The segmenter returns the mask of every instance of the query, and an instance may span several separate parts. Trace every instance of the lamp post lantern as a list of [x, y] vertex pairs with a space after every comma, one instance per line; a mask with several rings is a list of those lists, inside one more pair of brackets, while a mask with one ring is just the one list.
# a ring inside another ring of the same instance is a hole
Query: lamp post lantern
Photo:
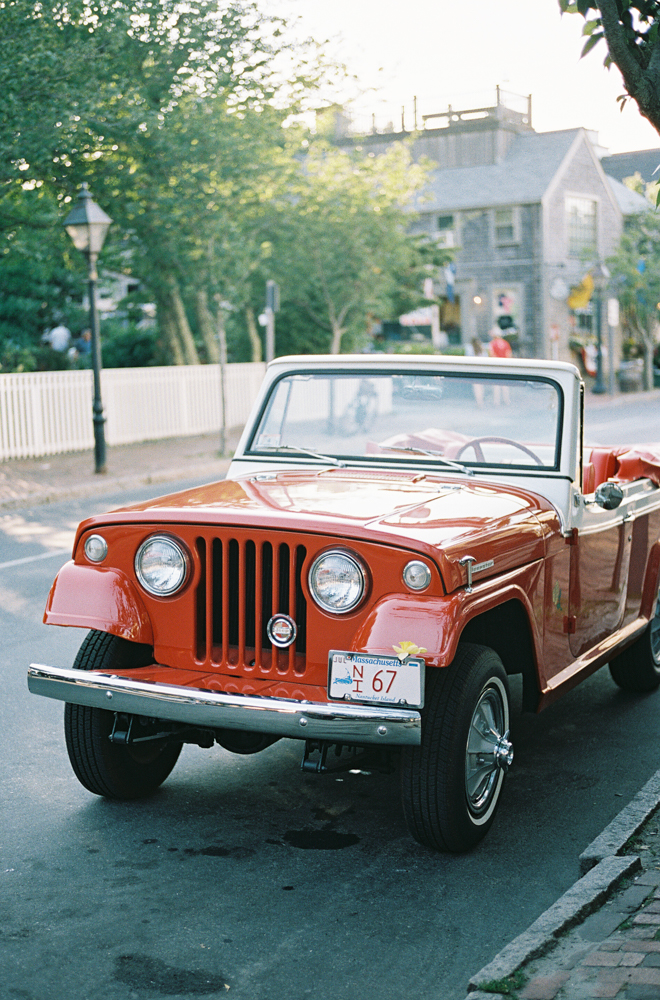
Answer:
[[596, 377], [592, 392], [596, 394], [602, 394], [606, 392], [606, 388], [603, 378], [603, 355], [602, 332], [602, 305], [603, 293], [610, 279], [610, 272], [604, 264], [598, 263], [591, 271], [595, 291], [596, 319], [597, 350], [596, 365]]
[[105, 419], [102, 405], [100, 375], [102, 366], [99, 319], [96, 301], [96, 285], [98, 277], [96, 263], [112, 220], [92, 199], [87, 184], [82, 183], [77, 202], [63, 223], [76, 248], [86, 256], [88, 264], [88, 278], [92, 360], [94, 390], [93, 403], [93, 416], [95, 451], [95, 473], [106, 473], [106, 446], [104, 432]]

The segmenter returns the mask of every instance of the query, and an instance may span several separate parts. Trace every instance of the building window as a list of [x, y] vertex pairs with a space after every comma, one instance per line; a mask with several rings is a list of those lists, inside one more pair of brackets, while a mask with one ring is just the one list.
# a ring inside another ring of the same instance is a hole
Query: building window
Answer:
[[494, 210], [494, 241], [496, 246], [509, 245], [519, 243], [520, 239], [519, 210], [514, 207], [498, 209]]
[[596, 201], [588, 198], [572, 197], [566, 197], [566, 212], [568, 236], [568, 253], [570, 257], [581, 258], [596, 251], [597, 247], [597, 220]]
[[445, 214], [436, 217], [436, 233], [439, 245], [446, 247], [453, 247], [456, 245], [455, 232], [455, 218], [453, 214]]

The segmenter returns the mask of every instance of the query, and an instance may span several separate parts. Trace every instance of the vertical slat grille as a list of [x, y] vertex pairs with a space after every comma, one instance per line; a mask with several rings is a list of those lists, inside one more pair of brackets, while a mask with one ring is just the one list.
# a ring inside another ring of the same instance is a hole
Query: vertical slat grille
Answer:
[[[207, 564], [198, 591], [198, 602], [205, 605], [204, 610], [198, 609], [197, 655], [205, 647], [205, 658], [214, 663], [237, 670], [279, 676], [304, 673], [304, 655], [306, 647], [306, 603], [301, 584], [302, 568], [306, 553], [304, 546], [287, 542], [239, 537], [215, 537], [208, 546], [202, 539], [198, 543], [199, 559]], [[297, 625], [297, 640], [285, 650], [274, 647], [268, 638], [267, 625], [272, 616], [278, 613], [289, 615]]]

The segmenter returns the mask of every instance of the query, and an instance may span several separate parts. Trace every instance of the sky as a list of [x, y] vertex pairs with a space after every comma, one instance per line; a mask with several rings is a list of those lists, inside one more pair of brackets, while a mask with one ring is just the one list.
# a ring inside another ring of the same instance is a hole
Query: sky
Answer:
[[330, 53], [345, 64], [355, 79], [342, 96], [359, 95], [358, 105], [368, 121], [372, 111], [382, 120], [401, 121], [401, 107], [406, 105], [409, 125], [415, 96], [420, 113], [439, 111], [451, 104], [457, 108], [488, 106], [494, 103], [496, 84], [513, 94], [532, 95], [532, 123], [537, 132], [582, 127], [598, 132], [600, 144], [612, 153], [660, 147], [660, 137], [630, 100], [621, 112], [616, 98], [624, 92], [619, 71], [602, 66], [606, 51], [603, 43], [581, 60], [583, 18], [578, 15], [561, 15], [556, 0], [383, 0], [270, 0], [269, 10], [299, 17], [298, 31], [320, 41], [330, 39]]

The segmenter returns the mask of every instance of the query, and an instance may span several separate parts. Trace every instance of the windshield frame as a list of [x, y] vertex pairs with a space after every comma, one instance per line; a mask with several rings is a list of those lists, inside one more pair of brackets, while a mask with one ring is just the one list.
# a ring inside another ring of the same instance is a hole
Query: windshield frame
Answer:
[[[435, 368], [432, 362], [427, 366], [400, 366], [369, 364], [365, 366], [302, 366], [282, 371], [271, 382], [254, 419], [242, 456], [249, 459], [280, 460], [289, 467], [294, 456], [283, 451], [278, 455], [273, 448], [257, 447], [255, 441], [278, 387], [282, 382], [296, 377], [362, 379], [360, 378], [437, 376], [442, 378], [498, 384], [516, 382], [526, 383], [535, 382], [549, 386], [556, 392], [557, 402], [555, 440], [555, 464], [551, 466], [519, 463], [495, 463], [471, 461], [461, 458], [460, 463], [468, 468], [471, 474], [483, 475], [556, 476], [561, 472], [566, 400], [563, 387], [560, 382], [547, 374], [533, 371], [517, 372], [503, 372], [472, 368], [468, 363], [464, 369]], [[349, 467], [384, 467], [406, 469], [423, 467], [436, 474], [465, 475], [461, 471], [442, 464], [435, 456], [398, 452], [357, 455], [335, 454], [327, 448], [325, 452], [333, 465], [338, 461]], [[294, 457], [296, 461], [318, 465], [325, 462], [302, 453]]]

